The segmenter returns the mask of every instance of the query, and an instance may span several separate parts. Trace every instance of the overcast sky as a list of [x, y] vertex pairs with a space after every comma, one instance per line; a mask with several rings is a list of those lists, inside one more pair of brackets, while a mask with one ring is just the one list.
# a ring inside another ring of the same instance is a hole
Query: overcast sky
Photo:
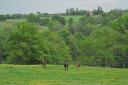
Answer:
[[19, 13], [25, 13], [36, 12], [38, 11], [43, 12], [54, 13], [65, 12], [66, 8], [70, 8], [72, 7], [82, 9], [91, 10], [95, 8], [97, 8], [98, 5], [102, 6], [105, 11], [108, 11], [112, 9], [119, 8], [124, 9], [128, 9], [128, 0], [0, 0], [0, 14], [5, 14], [10, 13], [8, 14]]

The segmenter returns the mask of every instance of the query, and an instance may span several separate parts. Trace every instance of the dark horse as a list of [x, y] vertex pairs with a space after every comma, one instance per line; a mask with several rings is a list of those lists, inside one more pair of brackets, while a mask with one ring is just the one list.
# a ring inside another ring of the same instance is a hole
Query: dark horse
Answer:
[[41, 61], [42, 65], [42, 67], [46, 68], [46, 66], [47, 62], [45, 58], [44, 57]]
[[78, 61], [76, 65], [77, 69], [81, 68], [80, 67], [80, 62]]
[[65, 60], [64, 63], [65, 72], [68, 71], [68, 61]]

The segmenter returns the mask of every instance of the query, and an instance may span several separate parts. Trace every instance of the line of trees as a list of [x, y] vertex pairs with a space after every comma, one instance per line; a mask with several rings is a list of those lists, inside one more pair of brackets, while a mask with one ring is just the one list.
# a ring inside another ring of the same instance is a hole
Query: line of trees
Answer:
[[[0, 21], [5, 21], [7, 19], [14, 19], [25, 18], [30, 16], [43, 17], [49, 17], [55, 14], [51, 14], [38, 12], [37, 13], [33, 14], [35, 13], [25, 14], [10, 14], [0, 15]], [[70, 16], [75, 15], [87, 15], [91, 12], [88, 10], [79, 10], [78, 8], [74, 9], [76, 8], [67, 8], [66, 11], [66, 13], [58, 13], [63, 16], [64, 15]], [[98, 8], [93, 10], [92, 12], [94, 15], [98, 15], [103, 13], [102, 7], [98, 6]], [[44, 21], [45, 21], [45, 20], [44, 19]]]
[[67, 8], [66, 10], [66, 14], [67, 16], [78, 15], [86, 15], [87, 13], [87, 11], [85, 10], [79, 10], [77, 7], [76, 9], [72, 8]]
[[55, 15], [50, 19], [48, 25], [48, 29], [44, 29], [40, 28], [37, 24], [38, 20], [36, 21], [39, 17], [34, 15], [35, 14], [30, 14], [28, 18], [33, 20], [21, 23], [17, 23], [17, 25], [5, 27], [0, 27], [0, 63], [4, 63], [23, 64], [38, 64], [40, 63], [42, 58], [46, 58], [47, 59], [49, 64], [62, 64], [64, 60], [65, 59], [66, 59], [71, 63], [72, 63], [79, 60], [82, 65], [95, 66], [103, 66], [110, 67], [108, 66], [117, 67], [127, 67], [128, 65], [128, 15], [121, 13], [124, 11], [118, 10], [114, 10], [107, 13], [104, 13], [97, 16], [90, 16], [82, 17], [78, 22], [74, 22], [74, 21], [71, 17], [66, 23], [63, 17]]
[[78, 8], [74, 9], [76, 8], [67, 8], [66, 10], [66, 14], [67, 16], [78, 15], [90, 15], [91, 12], [93, 15], [98, 15], [104, 13], [104, 12], [101, 6], [98, 6], [98, 8], [93, 10], [94, 11], [84, 10], [79, 10]]

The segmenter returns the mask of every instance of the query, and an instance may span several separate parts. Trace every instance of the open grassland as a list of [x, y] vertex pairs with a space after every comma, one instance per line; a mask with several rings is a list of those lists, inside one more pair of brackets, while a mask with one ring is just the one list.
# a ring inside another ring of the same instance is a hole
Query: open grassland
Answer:
[[27, 21], [27, 19], [21, 18], [19, 19], [6, 19], [6, 21], [4, 22], [12, 23], [25, 22]]
[[74, 22], [78, 22], [80, 18], [81, 18], [86, 16], [63, 16], [67, 22], [70, 18], [72, 18]]
[[42, 68], [41, 69], [41, 65], [0, 65], [0, 85], [128, 85], [128, 69], [124, 69], [110, 68], [92, 67], [88, 67], [84, 66], [79, 69], [76, 69], [75, 66], [70, 66], [68, 72], [64, 72], [64, 69], [62, 65], [49, 65], [46, 69]]

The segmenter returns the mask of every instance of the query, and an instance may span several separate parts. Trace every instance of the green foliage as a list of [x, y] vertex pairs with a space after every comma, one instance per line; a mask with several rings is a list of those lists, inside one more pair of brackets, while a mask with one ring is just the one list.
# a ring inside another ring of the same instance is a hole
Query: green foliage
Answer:
[[112, 50], [114, 45], [118, 44], [117, 40], [118, 42], [118, 33], [114, 32], [112, 29], [108, 28], [101, 28], [101, 29], [94, 31], [91, 36], [94, 41], [93, 42], [94, 46], [95, 44], [94, 48], [99, 48], [97, 49], [96, 50], [98, 54], [97, 54], [100, 58], [101, 56], [101, 58], [105, 65], [105, 61], [108, 61], [113, 62], [114, 60], [114, 56]]
[[0, 21], [5, 21], [5, 16], [4, 15], [0, 15]]
[[42, 19], [41, 19], [38, 21], [40, 25], [47, 26], [49, 25], [50, 19], [46, 18]]
[[49, 63], [60, 64], [62, 63], [64, 59], [66, 59], [70, 61], [72, 60], [69, 53], [69, 49], [68, 47], [65, 43], [63, 39], [55, 32], [49, 30], [45, 30], [41, 32], [39, 32], [39, 28], [37, 28], [37, 26], [27, 23], [21, 23], [17, 25], [17, 26], [12, 32], [10, 36], [9, 41], [8, 59], [8, 63], [28, 64], [40, 63], [40, 61], [43, 57], [47, 58]]
[[38, 23], [39, 19], [40, 18], [36, 15], [32, 13], [30, 13], [27, 17], [27, 21], [31, 23]]
[[66, 22], [65, 21], [64, 17], [59, 16], [57, 15], [53, 15], [52, 18], [52, 20], [55, 20], [59, 22], [63, 25], [65, 25]]
[[102, 7], [98, 6], [98, 9], [93, 11], [94, 16], [95, 15], [98, 15], [103, 13]]
[[104, 17], [100, 15], [96, 15], [98, 16], [92, 16], [84, 17], [80, 18], [80, 22], [83, 26], [84, 25], [89, 23], [94, 25], [103, 24], [104, 20]]
[[66, 43], [68, 43], [68, 37], [72, 34], [68, 31], [69, 30], [65, 28], [65, 29], [60, 30], [58, 33], [63, 39], [65, 42]]
[[11, 63], [27, 64], [36, 63], [36, 60], [37, 62], [39, 56], [41, 55], [41, 50], [42, 52], [41, 45], [40, 47], [42, 40], [41, 41], [40, 36], [38, 32], [38, 28], [31, 24], [27, 23], [21, 23], [17, 25], [17, 26], [12, 32], [9, 39], [9, 45], [8, 56], [9, 54], [8, 58], [8, 62]]
[[62, 29], [63, 27], [61, 23], [60, 22], [56, 20], [51, 20], [53, 21], [50, 21], [48, 28], [53, 31], [56, 32]]
[[72, 35], [68, 37], [68, 41], [67, 42], [69, 46], [71, 55], [72, 55], [73, 60], [77, 59], [77, 58], [79, 55], [79, 50], [78, 43], [78, 39], [73, 35]]
[[126, 16], [123, 16], [120, 18], [114, 21], [113, 22], [113, 29], [117, 30], [118, 31], [123, 34], [124, 34], [128, 32], [128, 15], [124, 15]]
[[128, 63], [128, 52], [127, 54], [128, 48], [128, 15], [124, 15], [126, 16], [123, 16], [117, 20], [113, 22], [113, 24], [112, 28], [120, 33], [120, 39], [119, 43], [120, 43], [116, 49], [118, 49], [118, 54], [115, 55], [119, 57], [117, 58], [119, 62], [120, 60], [121, 62], [119, 63], [122, 63], [125, 68], [125, 64]]
[[43, 13], [42, 17], [43, 16], [44, 17], [48, 17], [49, 16], [48, 13]]
[[3, 56], [4, 54], [3, 50], [5, 47], [4, 45], [5, 41], [3, 40], [4, 38], [3, 34], [4, 35], [3, 29], [0, 29], [0, 62], [1, 64], [3, 60]]
[[121, 17], [122, 16], [122, 12], [121, 9], [115, 9], [113, 10], [109, 11], [111, 12], [106, 13], [102, 13], [101, 16], [104, 17], [103, 25], [107, 25], [111, 26], [111, 23], [112, 21], [117, 19]]
[[92, 33], [93, 30], [98, 28], [98, 26], [91, 24], [87, 24], [83, 26], [82, 25], [80, 31], [83, 35], [88, 36]]
[[[4, 61], [6, 60], [7, 54], [6, 56], [6, 51], [8, 48], [8, 41], [12, 27], [11, 29], [11, 25], [6, 24], [5, 27], [3, 24], [2, 26], [4, 27], [0, 28], [0, 63], [4, 63]], [[6, 28], [6, 29], [5, 30], [5, 28]]]
[[67, 8], [66, 11], [66, 15], [69, 16], [74, 15], [72, 16], [77, 15], [83, 15], [87, 14], [87, 10], [79, 10], [77, 7], [76, 9], [72, 8]]
[[44, 32], [43, 30], [42, 37], [42, 38], [46, 40], [48, 42], [43, 44], [47, 47], [43, 49], [45, 50], [46, 49], [46, 51], [45, 51], [47, 56], [48, 56], [48, 59], [50, 63], [58, 64], [62, 64], [65, 58], [66, 59], [70, 61], [72, 60], [70, 54], [69, 55], [69, 50], [68, 46], [67, 46], [62, 38], [63, 37], [61, 37], [55, 32], [53, 32], [49, 30], [45, 30]]
[[[0, 24], [0, 54], [1, 62], [5, 61], [5, 63], [31, 64], [35, 64], [40, 63], [40, 60], [45, 57], [51, 65], [52, 64], [62, 64], [65, 59], [72, 62], [79, 61], [82, 65], [97, 66], [103, 66], [124, 67], [128, 65], [128, 18], [127, 11], [123, 11], [119, 9], [115, 9], [110, 11], [111, 12], [103, 12], [102, 7], [99, 6], [97, 10], [92, 11], [80, 10], [78, 8], [74, 9], [75, 8], [67, 9], [67, 15], [63, 13], [55, 14], [50, 14], [37, 12], [36, 14], [31, 13], [27, 15], [13, 14], [15, 15], [4, 15], [4, 18], [5, 16], [7, 20], [5, 21], [1, 21]], [[79, 16], [81, 15], [85, 15], [80, 13], [86, 13], [84, 14], [89, 16]], [[24, 22], [25, 23], [21, 23], [17, 25], [18, 22]]]

